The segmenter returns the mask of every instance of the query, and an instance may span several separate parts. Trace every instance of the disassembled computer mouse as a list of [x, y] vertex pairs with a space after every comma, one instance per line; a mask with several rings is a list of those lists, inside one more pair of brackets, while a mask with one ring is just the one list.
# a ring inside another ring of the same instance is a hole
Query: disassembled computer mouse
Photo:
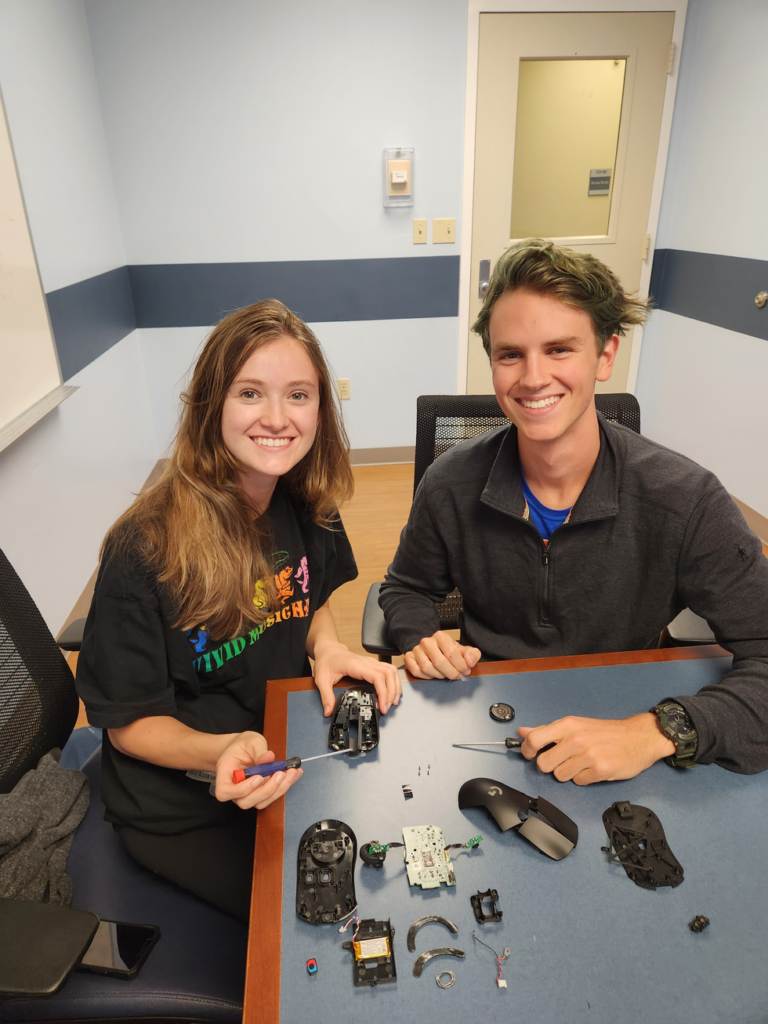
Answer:
[[343, 691], [338, 698], [329, 729], [329, 746], [334, 750], [348, 750], [353, 754], [360, 752], [367, 752], [375, 748], [379, 742], [379, 714], [375, 692], [359, 688]]
[[442, 924], [450, 930], [454, 934], [458, 932], [458, 928], [454, 923], [443, 917], [438, 915], [428, 915], [417, 920], [410, 926], [407, 937], [407, 947], [410, 952], [415, 952], [415, 938], [417, 933], [422, 926], [428, 923], [434, 922]]
[[[389, 920], [381, 921], [353, 918], [356, 923], [356, 928], [351, 941], [346, 941], [342, 944], [344, 949], [351, 950], [354, 958], [353, 967], [353, 982], [355, 987], [374, 986], [380, 983], [393, 982], [397, 980], [394, 950], [394, 939], [395, 931]], [[351, 921], [338, 930], [345, 931]]]
[[461, 810], [476, 806], [484, 806], [503, 832], [512, 828], [553, 860], [561, 860], [575, 848], [578, 840], [578, 827], [568, 816], [542, 797], [532, 798], [495, 780], [484, 778], [475, 778], [464, 783], [459, 792], [458, 803]]
[[314, 924], [338, 922], [355, 910], [357, 906], [354, 883], [354, 869], [357, 850], [356, 836], [350, 827], [339, 820], [327, 819], [315, 823], [304, 832], [299, 843], [297, 869], [296, 912], [301, 919]]
[[655, 813], [647, 808], [624, 801], [617, 801], [602, 814], [603, 821], [611, 846], [600, 848], [608, 854], [611, 861], [622, 864], [628, 877], [640, 887], [653, 890], [660, 886], [678, 886], [684, 879], [683, 869], [667, 844], [663, 827]]

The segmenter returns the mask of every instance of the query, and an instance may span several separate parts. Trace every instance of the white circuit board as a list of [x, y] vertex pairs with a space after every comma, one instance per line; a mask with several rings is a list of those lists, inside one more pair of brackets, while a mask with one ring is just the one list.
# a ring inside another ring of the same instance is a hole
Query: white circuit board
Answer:
[[405, 850], [404, 857], [407, 869], [409, 884], [418, 885], [426, 889], [439, 887], [442, 881], [449, 886], [455, 885], [455, 876], [450, 859], [450, 852], [446, 850], [442, 830], [434, 825], [412, 827], [404, 827], [402, 831]]

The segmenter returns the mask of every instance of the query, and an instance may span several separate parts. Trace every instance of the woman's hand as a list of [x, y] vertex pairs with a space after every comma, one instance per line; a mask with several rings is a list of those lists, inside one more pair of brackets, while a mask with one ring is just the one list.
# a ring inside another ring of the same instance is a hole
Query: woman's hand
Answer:
[[393, 665], [355, 654], [338, 641], [328, 640], [316, 641], [314, 649], [314, 680], [321, 697], [325, 717], [333, 712], [335, 701], [333, 690], [333, 685], [345, 676], [369, 682], [375, 687], [380, 713], [386, 713], [391, 705], [399, 703], [402, 692], [402, 686], [396, 669]]
[[243, 732], [234, 737], [221, 754], [216, 765], [216, 775], [215, 796], [220, 801], [232, 801], [243, 809], [255, 808], [261, 810], [284, 795], [303, 773], [300, 768], [276, 773], [270, 777], [252, 776], [239, 783], [232, 782], [234, 770], [274, 761], [274, 753], [268, 750], [265, 738], [257, 732]]

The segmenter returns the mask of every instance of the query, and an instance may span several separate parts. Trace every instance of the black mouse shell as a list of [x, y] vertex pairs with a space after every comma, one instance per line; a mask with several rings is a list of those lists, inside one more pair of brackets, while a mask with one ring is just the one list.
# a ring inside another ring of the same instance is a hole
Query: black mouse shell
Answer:
[[561, 860], [573, 850], [578, 840], [578, 826], [558, 808], [542, 797], [533, 798], [496, 780], [485, 778], [475, 778], [464, 783], [459, 792], [459, 809], [477, 806], [485, 807], [503, 831], [515, 829], [542, 852], [553, 859]]

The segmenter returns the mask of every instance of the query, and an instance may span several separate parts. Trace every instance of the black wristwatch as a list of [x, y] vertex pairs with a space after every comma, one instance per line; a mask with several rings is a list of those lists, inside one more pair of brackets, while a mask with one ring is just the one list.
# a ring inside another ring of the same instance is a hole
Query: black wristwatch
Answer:
[[676, 753], [665, 758], [666, 763], [679, 768], [692, 768], [697, 765], [693, 759], [696, 753], [698, 742], [698, 736], [694, 724], [681, 704], [671, 699], [667, 698], [649, 710], [657, 716], [660, 732], [674, 742], [677, 748]]

